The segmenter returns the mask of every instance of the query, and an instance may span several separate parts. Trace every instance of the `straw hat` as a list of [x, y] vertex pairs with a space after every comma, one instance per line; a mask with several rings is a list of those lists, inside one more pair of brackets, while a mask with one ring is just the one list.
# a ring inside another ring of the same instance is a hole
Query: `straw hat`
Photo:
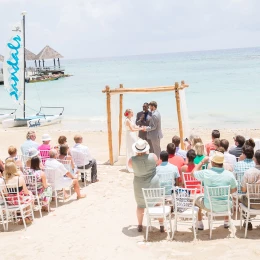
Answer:
[[216, 151], [213, 156], [211, 160], [213, 162], [217, 164], [223, 164], [224, 162], [224, 154], [220, 152]]
[[140, 139], [132, 145], [132, 150], [137, 153], [144, 153], [148, 151], [149, 151], [150, 147], [147, 141], [143, 140], [144, 139]]
[[39, 153], [39, 151], [38, 150], [34, 148], [30, 148], [28, 153], [28, 157], [32, 158], [38, 155]]
[[42, 141], [50, 141], [51, 139], [50, 135], [48, 134], [43, 134], [42, 139]]

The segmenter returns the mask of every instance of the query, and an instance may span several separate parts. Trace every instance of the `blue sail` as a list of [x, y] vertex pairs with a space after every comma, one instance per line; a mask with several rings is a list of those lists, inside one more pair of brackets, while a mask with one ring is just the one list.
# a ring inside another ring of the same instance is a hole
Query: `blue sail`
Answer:
[[4, 86], [10, 96], [16, 103], [21, 104], [20, 100], [23, 96], [24, 86], [24, 56], [23, 39], [22, 22], [12, 27], [11, 36], [8, 41], [6, 45], [6, 49], [5, 58], [3, 66], [4, 78]]

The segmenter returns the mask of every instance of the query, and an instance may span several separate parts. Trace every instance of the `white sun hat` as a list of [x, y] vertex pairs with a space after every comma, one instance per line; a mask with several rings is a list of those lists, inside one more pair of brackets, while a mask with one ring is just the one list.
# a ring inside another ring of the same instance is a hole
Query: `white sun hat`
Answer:
[[39, 151], [38, 150], [34, 148], [30, 148], [28, 152], [28, 157], [32, 158], [38, 155], [39, 153]]
[[50, 135], [48, 134], [43, 134], [42, 139], [42, 141], [50, 141], [51, 139]]
[[150, 147], [147, 141], [144, 140], [140, 138], [139, 140], [132, 145], [132, 150], [137, 153], [144, 153], [148, 151], [149, 151]]

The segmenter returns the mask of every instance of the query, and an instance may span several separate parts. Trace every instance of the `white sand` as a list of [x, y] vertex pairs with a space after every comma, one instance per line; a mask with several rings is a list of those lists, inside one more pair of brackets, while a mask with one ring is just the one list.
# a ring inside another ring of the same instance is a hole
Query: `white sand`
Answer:
[[[259, 223], [253, 224], [254, 230], [248, 232], [248, 238], [244, 240], [244, 229], [239, 230], [239, 221], [235, 221], [236, 229], [236, 238], [230, 238], [230, 231], [223, 228], [223, 223], [216, 224], [211, 241], [209, 239], [209, 232], [206, 219], [204, 223], [206, 230], [198, 232], [198, 240], [194, 242], [191, 226], [180, 226], [173, 241], [166, 241], [166, 233], [160, 233], [157, 225], [149, 235], [150, 242], [144, 243], [144, 233], [138, 233], [136, 229], [135, 203], [132, 185], [133, 175], [125, 172], [123, 166], [112, 166], [102, 165], [108, 158], [106, 133], [101, 132], [83, 133], [84, 140], [99, 163], [98, 168], [98, 176], [101, 182], [90, 185], [82, 189], [88, 194], [87, 198], [77, 201], [75, 193], [66, 203], [60, 202], [58, 208], [52, 213], [45, 213], [42, 219], [37, 212], [35, 222], [24, 231], [22, 226], [10, 225], [9, 232], [3, 232], [0, 226], [0, 260], [13, 259], [99, 259], [119, 260], [128, 259], [156, 259], [160, 260], [171, 259], [259, 259], [260, 255], [259, 241], [260, 235]], [[20, 147], [27, 130], [22, 129], [8, 131], [0, 130], [0, 158], [5, 159], [8, 145], [12, 144]], [[165, 136], [162, 143], [163, 148], [175, 133], [174, 130], [164, 131]], [[234, 132], [244, 132], [237, 130], [222, 130], [222, 137], [231, 140]], [[198, 133], [205, 141], [210, 138], [210, 130], [199, 129]], [[73, 144], [74, 132], [64, 131], [71, 145]], [[55, 141], [61, 132], [54, 130], [49, 132]], [[37, 140], [40, 141], [40, 136], [47, 131], [42, 129], [37, 129]], [[260, 130], [251, 130], [252, 137], [260, 137]]]

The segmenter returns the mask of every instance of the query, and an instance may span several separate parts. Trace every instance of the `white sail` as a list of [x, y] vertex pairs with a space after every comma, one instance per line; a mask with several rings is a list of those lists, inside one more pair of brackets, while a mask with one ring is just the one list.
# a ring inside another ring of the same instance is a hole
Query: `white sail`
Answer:
[[4, 79], [4, 86], [10, 96], [16, 103], [21, 104], [21, 100], [23, 96], [24, 86], [24, 63], [25, 65], [24, 59], [23, 36], [23, 27], [21, 22], [12, 27], [11, 35], [6, 45], [6, 49], [5, 58], [3, 65]]

